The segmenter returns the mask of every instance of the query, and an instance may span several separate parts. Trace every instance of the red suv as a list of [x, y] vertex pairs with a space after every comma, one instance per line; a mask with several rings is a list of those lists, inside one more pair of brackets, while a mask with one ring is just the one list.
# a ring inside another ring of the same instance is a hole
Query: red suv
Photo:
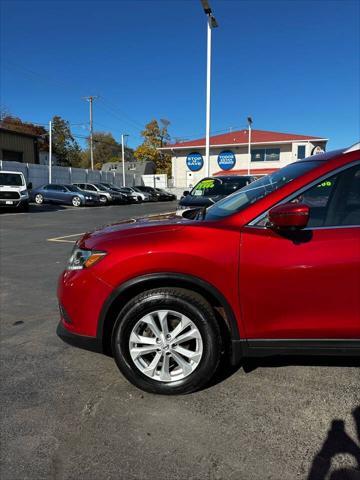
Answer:
[[244, 356], [262, 356], [278, 354], [360, 354], [360, 153], [359, 144], [350, 149], [317, 155], [291, 164], [250, 184], [190, 219], [141, 220], [134, 223], [122, 222], [84, 235], [76, 244], [67, 267], [60, 279], [58, 291], [61, 315], [58, 334], [69, 343], [113, 355], [120, 370], [130, 382], [146, 391], [164, 394], [188, 393], [202, 387], [214, 375], [221, 356], [228, 354], [234, 365]]

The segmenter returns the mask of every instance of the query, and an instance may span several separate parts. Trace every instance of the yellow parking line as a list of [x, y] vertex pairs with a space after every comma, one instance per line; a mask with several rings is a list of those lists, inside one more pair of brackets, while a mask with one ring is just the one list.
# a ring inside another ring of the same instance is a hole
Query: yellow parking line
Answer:
[[67, 238], [74, 237], [79, 237], [85, 233], [84, 232], [80, 233], [63, 236], [46, 239], [50, 242], [69, 243], [74, 243], [77, 241], [75, 240], [66, 240]]

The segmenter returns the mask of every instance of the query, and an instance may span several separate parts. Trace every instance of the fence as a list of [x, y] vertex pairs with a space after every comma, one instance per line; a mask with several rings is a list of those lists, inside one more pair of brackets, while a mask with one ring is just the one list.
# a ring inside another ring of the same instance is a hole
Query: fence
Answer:
[[[123, 186], [123, 179], [122, 174], [114, 172], [105, 172], [97, 170], [84, 169], [68, 167], [52, 166], [52, 179], [51, 183], [58, 184], [85, 183], [91, 183], [102, 182], [111, 183], [119, 186]], [[32, 183], [33, 188], [49, 183], [49, 167], [46, 165], [42, 165], [0, 160], [0, 170], [17, 171], [22, 172], [25, 177], [26, 183]], [[143, 182], [140, 174], [125, 174], [125, 182], [127, 186], [139, 185], [144, 183]]]

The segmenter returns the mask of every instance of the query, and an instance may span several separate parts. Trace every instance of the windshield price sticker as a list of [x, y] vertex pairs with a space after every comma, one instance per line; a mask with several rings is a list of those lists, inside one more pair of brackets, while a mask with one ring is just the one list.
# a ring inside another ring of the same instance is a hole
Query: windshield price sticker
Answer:
[[212, 189], [214, 186], [215, 180], [211, 179], [207, 179], [200, 182], [195, 188], [195, 190], [201, 190]]

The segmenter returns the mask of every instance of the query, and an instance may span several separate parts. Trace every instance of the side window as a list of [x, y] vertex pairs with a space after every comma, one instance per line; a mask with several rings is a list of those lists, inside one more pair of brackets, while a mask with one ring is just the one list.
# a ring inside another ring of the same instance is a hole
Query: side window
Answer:
[[310, 207], [310, 217], [308, 227], [343, 226], [347, 226], [360, 225], [360, 165], [356, 165], [336, 175], [332, 176], [306, 191], [291, 201], [305, 204]]
[[94, 186], [87, 184], [86, 187], [87, 190], [92, 191], [96, 191], [96, 188]]

